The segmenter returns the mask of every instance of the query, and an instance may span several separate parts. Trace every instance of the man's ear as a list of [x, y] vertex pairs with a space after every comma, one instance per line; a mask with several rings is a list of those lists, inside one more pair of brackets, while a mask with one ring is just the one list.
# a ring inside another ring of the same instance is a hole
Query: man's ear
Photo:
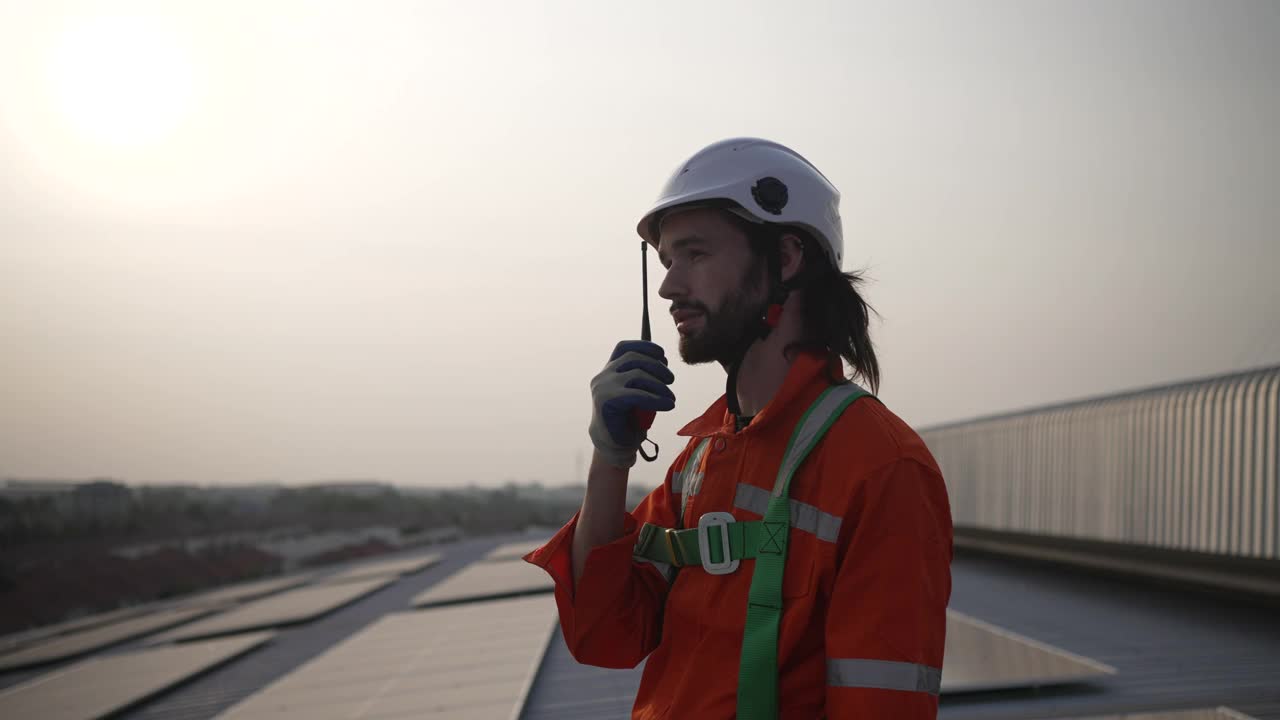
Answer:
[[788, 283], [798, 277], [804, 266], [804, 242], [798, 234], [786, 233], [779, 238], [779, 254], [781, 277], [782, 283]]

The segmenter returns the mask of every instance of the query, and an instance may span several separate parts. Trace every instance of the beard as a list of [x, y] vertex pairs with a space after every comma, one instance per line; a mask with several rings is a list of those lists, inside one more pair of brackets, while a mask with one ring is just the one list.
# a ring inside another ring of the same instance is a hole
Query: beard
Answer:
[[744, 344], [748, 333], [755, 335], [756, 323], [760, 317], [763, 300], [759, 298], [763, 287], [764, 263], [756, 259], [748, 269], [743, 279], [714, 312], [703, 304], [694, 302], [684, 303], [680, 306], [702, 312], [704, 321], [700, 330], [679, 338], [678, 351], [682, 361], [692, 365], [703, 364], [715, 361], [725, 364], [735, 361]]

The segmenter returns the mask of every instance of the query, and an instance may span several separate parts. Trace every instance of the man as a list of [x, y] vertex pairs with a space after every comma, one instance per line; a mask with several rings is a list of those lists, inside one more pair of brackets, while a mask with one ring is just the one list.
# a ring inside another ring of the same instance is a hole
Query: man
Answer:
[[941, 677], [952, 550], [950, 510], [941, 473], [921, 439], [882, 404], [845, 378], [843, 363], [874, 390], [880, 377], [856, 275], [842, 273], [843, 242], [836, 189], [812, 164], [784, 145], [743, 137], [712, 144], [679, 167], [637, 229], [657, 250], [667, 273], [658, 294], [670, 301], [682, 359], [691, 364], [718, 361], [727, 371], [727, 394], [680, 432], [691, 439], [658, 487], [630, 513], [624, 507], [628, 474], [644, 435], [639, 413], [673, 410], [672, 375], [662, 348], [650, 342], [623, 341], [591, 385], [594, 411], [589, 433], [595, 447], [582, 509], [553, 539], [526, 559], [551, 573], [565, 641], [579, 662], [613, 668], [633, 667], [648, 657], [632, 718], [934, 719]]

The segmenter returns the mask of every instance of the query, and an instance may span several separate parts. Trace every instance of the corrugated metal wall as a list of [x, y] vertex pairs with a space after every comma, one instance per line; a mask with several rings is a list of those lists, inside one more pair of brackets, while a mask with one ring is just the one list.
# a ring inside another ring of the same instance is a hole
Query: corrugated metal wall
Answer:
[[948, 485], [955, 526], [1117, 542], [1248, 557], [1280, 559], [1280, 366], [1201, 381], [927, 429], [920, 432], [940, 464]]

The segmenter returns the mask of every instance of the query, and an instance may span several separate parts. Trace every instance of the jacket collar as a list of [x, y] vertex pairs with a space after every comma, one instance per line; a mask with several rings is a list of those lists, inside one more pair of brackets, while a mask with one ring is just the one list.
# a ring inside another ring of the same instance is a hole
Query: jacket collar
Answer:
[[[788, 370], [786, 378], [773, 398], [756, 416], [752, 423], [742, 432], [749, 432], [787, 414], [786, 410], [811, 388], [817, 386], [824, 387], [829, 384], [825, 372], [828, 362], [826, 355], [803, 351], [796, 356]], [[706, 437], [718, 434], [733, 434], [735, 430], [733, 416], [728, 410], [726, 397], [722, 395], [699, 417], [686, 425], [678, 432], [678, 436]]]

